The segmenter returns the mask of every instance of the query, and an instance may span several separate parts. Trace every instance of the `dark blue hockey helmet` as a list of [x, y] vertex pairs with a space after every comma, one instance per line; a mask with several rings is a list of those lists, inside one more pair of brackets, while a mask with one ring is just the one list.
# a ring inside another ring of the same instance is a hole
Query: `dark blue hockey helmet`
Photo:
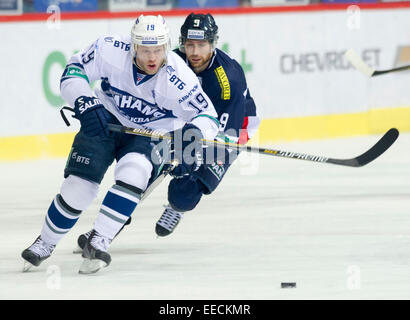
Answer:
[[183, 49], [186, 39], [201, 40], [208, 40], [215, 48], [218, 38], [218, 28], [212, 15], [208, 13], [206, 14], [198, 14], [190, 13], [187, 17], [184, 23], [181, 27], [180, 44], [180, 48]]

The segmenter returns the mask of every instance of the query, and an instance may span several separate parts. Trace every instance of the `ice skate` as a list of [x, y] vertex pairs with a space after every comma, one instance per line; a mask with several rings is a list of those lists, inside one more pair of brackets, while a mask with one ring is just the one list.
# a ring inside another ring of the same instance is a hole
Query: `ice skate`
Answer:
[[109, 265], [111, 261], [111, 255], [107, 252], [109, 244], [111, 243], [111, 240], [99, 234], [96, 230], [92, 230], [88, 238], [83, 250], [82, 256], [84, 260], [79, 270], [79, 274], [88, 274], [95, 273], [100, 270], [100, 269]]
[[92, 231], [91, 229], [90, 231], [89, 231], [85, 233], [80, 235], [77, 240], [77, 246], [73, 251], [73, 253], [78, 254], [78, 253], [82, 253], [85, 246], [90, 235]]
[[[73, 253], [77, 254], [78, 253], [82, 253], [85, 246], [90, 235], [93, 230], [92, 230], [80, 235], [77, 240], [77, 246], [73, 251]], [[131, 220], [131, 217], [129, 217], [127, 221], [118, 232], [115, 236], [114, 238], [121, 232], [125, 225], [126, 225], [130, 224]]]
[[161, 237], [167, 236], [172, 233], [182, 218], [184, 214], [175, 210], [170, 206], [168, 205], [169, 206], [164, 206], [165, 210], [158, 221], [157, 221], [155, 230], [157, 235]]
[[23, 251], [21, 255], [24, 260], [23, 272], [27, 271], [33, 266], [38, 266], [46, 259], [50, 256], [54, 249], [56, 245], [51, 245], [44, 242], [41, 238], [41, 236], [38, 236], [34, 243], [28, 248]]

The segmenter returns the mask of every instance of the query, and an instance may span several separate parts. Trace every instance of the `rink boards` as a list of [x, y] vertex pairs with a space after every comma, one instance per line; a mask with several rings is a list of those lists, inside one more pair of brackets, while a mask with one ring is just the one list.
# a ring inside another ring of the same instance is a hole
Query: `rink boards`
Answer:
[[[351, 47], [360, 53], [368, 64], [377, 69], [386, 69], [410, 62], [410, 7], [402, 4], [388, 4], [376, 9], [372, 6], [350, 7], [345, 6], [327, 7], [322, 5], [309, 8], [252, 8], [213, 12], [221, 32], [218, 47], [226, 51], [241, 64], [245, 72], [250, 90], [255, 99], [259, 114], [263, 120], [255, 143], [263, 144], [280, 141], [305, 140], [381, 133], [391, 127], [397, 127], [401, 132], [410, 131], [410, 95], [408, 88], [410, 72], [403, 72], [368, 79], [350, 66], [342, 54]], [[3, 91], [0, 113], [0, 160], [12, 160], [66, 156], [78, 125], [73, 118], [72, 126], [66, 127], [57, 110], [64, 104], [59, 94], [59, 79], [66, 63], [73, 53], [86, 47], [98, 37], [107, 34], [127, 34], [134, 19], [133, 14], [113, 15], [102, 13], [90, 19], [69, 16], [60, 21], [53, 15], [44, 17], [26, 16], [17, 21], [0, 23], [2, 43], [0, 66], [4, 76], [0, 80]], [[177, 45], [180, 27], [187, 12], [161, 12], [166, 18], [170, 27], [173, 47]]]

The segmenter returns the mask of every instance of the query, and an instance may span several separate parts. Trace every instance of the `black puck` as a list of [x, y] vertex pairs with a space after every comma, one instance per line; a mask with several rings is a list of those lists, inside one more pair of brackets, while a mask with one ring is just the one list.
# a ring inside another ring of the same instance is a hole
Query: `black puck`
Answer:
[[296, 288], [296, 282], [282, 282], [281, 284], [281, 288]]

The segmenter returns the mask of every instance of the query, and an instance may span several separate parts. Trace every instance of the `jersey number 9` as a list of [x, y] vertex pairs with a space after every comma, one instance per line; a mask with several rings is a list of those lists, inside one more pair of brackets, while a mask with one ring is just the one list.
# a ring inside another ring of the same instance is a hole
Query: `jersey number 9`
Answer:
[[82, 62], [83, 64], [87, 64], [88, 63], [92, 60], [94, 59], [95, 42], [85, 51], [85, 53], [81, 54]]
[[229, 117], [229, 113], [223, 113], [220, 118], [219, 120], [220, 124], [219, 130], [224, 131], [228, 121]]

